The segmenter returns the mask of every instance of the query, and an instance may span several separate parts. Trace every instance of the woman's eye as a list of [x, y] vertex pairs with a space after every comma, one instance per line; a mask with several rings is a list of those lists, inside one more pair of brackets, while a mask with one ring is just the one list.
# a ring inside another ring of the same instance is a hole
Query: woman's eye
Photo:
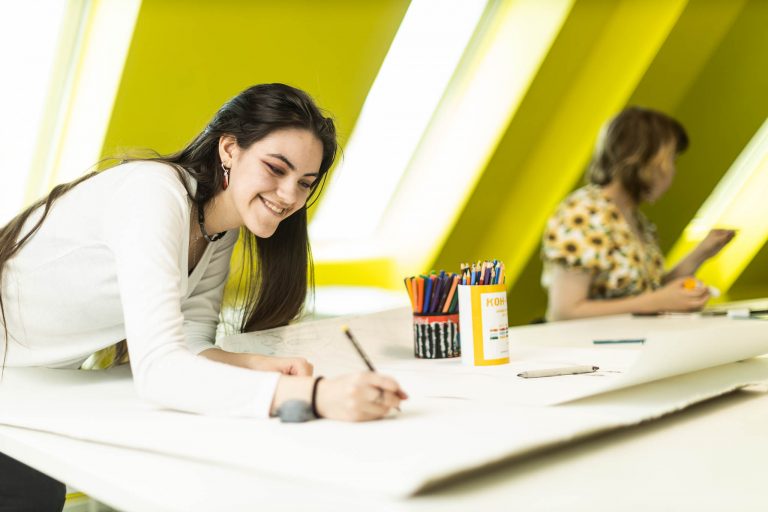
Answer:
[[284, 175], [285, 173], [283, 170], [279, 168], [268, 163], [266, 163], [267, 166], [273, 174], [280, 176]]
[[311, 189], [312, 185], [311, 183], [304, 182], [300, 182], [300, 186], [305, 189]]

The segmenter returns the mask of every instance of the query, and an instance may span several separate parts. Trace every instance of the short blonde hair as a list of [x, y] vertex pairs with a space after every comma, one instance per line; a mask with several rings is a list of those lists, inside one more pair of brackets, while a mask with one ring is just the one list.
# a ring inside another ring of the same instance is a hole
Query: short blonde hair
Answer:
[[587, 180], [591, 183], [602, 186], [610, 183], [617, 178], [635, 201], [639, 202], [646, 197], [652, 187], [651, 162], [661, 149], [669, 143], [674, 143], [677, 155], [686, 150], [689, 144], [688, 135], [680, 122], [665, 114], [654, 110], [637, 107], [629, 107], [620, 112], [602, 127], [591, 163], [587, 172]]

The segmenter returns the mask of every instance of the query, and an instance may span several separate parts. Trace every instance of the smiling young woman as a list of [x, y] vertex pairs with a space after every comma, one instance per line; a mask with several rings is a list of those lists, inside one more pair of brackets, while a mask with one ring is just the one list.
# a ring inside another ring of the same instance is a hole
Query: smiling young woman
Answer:
[[[353, 421], [380, 418], [407, 396], [392, 378], [368, 372], [323, 379], [312, 377], [312, 366], [306, 360], [224, 352], [213, 344], [233, 247], [241, 232], [246, 259], [244, 279], [238, 295], [244, 313], [240, 330], [253, 331], [287, 324], [301, 312], [312, 275], [306, 209], [336, 157], [337, 147], [335, 126], [304, 92], [281, 83], [252, 86], [226, 103], [201, 133], [181, 151], [165, 157], [131, 160], [56, 188], [0, 230], [0, 312], [3, 365], [77, 368], [93, 352], [119, 342], [127, 348], [136, 389], [141, 397], [160, 406], [202, 414], [267, 418], [289, 399], [303, 400], [320, 416]], [[5, 457], [0, 462], [5, 487], [0, 485], [0, 502], [16, 493], [36, 500], [30, 488], [44, 488], [23, 466]], [[63, 495], [63, 485], [46, 485], [47, 492], [37, 494], [46, 510]], [[22, 483], [11, 486], [15, 474]]]

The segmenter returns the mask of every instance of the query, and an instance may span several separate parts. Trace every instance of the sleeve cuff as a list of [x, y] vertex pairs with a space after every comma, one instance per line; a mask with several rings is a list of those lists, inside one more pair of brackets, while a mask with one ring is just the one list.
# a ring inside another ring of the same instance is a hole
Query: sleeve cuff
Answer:
[[202, 352], [208, 349], [215, 348], [220, 348], [215, 346], [211, 341], [199, 339], [186, 339], [186, 345], [190, 352], [191, 352], [195, 355], [199, 355]]

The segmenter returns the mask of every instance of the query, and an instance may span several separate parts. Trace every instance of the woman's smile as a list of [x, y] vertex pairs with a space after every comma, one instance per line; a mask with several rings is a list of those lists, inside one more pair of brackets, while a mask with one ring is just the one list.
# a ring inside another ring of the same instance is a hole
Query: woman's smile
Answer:
[[260, 195], [258, 197], [268, 210], [278, 217], [282, 217], [285, 212], [286, 212], [287, 208], [281, 207], [277, 204], [268, 200]]

